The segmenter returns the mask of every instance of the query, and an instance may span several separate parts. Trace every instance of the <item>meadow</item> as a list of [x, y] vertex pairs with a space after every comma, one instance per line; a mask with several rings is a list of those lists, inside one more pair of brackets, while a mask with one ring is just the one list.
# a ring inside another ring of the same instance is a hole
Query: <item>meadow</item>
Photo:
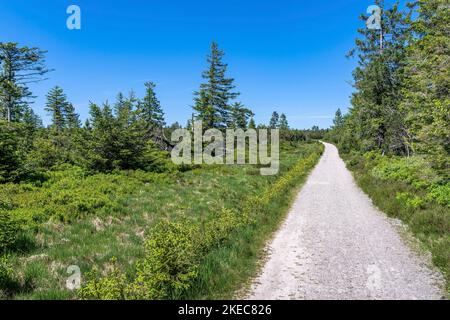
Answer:
[[[0, 265], [0, 294], [7, 299], [148, 299], [199, 298], [230, 298], [241, 288], [255, 271], [265, 243], [286, 212], [295, 192], [321, 154], [323, 146], [316, 142], [290, 142], [282, 145], [280, 159], [280, 173], [276, 176], [261, 176], [257, 165], [234, 165], [198, 166], [162, 173], [146, 172], [138, 170], [120, 170], [110, 173], [89, 173], [76, 166], [64, 165], [47, 172], [44, 179], [35, 182], [7, 183], [0, 186], [0, 218], [5, 219], [0, 235], [7, 239]], [[82, 289], [70, 291], [66, 288], [67, 268], [71, 265], [80, 266], [82, 276]], [[11, 230], [16, 231], [16, 236], [11, 238]]]

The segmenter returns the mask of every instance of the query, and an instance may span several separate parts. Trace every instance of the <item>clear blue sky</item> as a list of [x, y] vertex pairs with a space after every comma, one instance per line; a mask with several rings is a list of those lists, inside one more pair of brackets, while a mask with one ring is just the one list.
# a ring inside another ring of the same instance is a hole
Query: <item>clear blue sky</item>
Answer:
[[[134, 1], [78, 0], [9, 0], [0, 2], [0, 41], [11, 41], [48, 50], [47, 66], [55, 69], [45, 82], [32, 86], [32, 91], [38, 96], [33, 108], [48, 124], [48, 117], [43, 109], [45, 93], [55, 85], [62, 86], [83, 120], [88, 116], [88, 102], [113, 101], [116, 94], [134, 89], [138, 95], [143, 95], [143, 82], [150, 80], [157, 84], [156, 90], [165, 112], [168, 124], [177, 121], [184, 125], [192, 112], [192, 92], [198, 88], [211, 40], [215, 40], [226, 53], [225, 60], [229, 65], [229, 76], [235, 78], [238, 89], [242, 94], [239, 99], [256, 113], [256, 123], [267, 123], [273, 110], [285, 113], [291, 126], [298, 128], [309, 128], [314, 125], [328, 128], [337, 107], [347, 111], [352, 87], [348, 84], [356, 61], [347, 59], [345, 55], [353, 46], [357, 28], [364, 25], [358, 18], [373, 0], [273, 1], [257, 0], [138, 0]], [[66, 29], [66, 7], [71, 4], [80, 5], [82, 12], [82, 30], [71, 30]]]

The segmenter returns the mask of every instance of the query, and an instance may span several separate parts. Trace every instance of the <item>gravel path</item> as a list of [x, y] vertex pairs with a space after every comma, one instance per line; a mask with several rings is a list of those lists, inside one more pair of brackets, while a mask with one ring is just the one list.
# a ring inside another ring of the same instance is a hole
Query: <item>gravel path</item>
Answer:
[[357, 186], [333, 145], [325, 143], [325, 152], [296, 199], [287, 218], [267, 249], [268, 257], [261, 274], [252, 283], [249, 299], [440, 299], [443, 295], [441, 288], [442, 276], [429, 268], [426, 259], [412, 251], [400, 237], [392, 221], [374, 207], [369, 199]]

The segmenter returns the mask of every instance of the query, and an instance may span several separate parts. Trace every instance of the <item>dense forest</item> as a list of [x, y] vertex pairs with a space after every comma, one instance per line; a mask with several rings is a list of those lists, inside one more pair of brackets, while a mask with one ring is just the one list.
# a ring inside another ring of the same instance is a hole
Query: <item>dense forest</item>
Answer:
[[382, 39], [378, 33], [368, 29], [359, 29], [361, 36], [356, 42], [356, 48], [348, 54], [352, 57], [358, 57], [358, 66], [353, 73], [355, 91], [351, 99], [352, 107], [347, 115], [342, 116], [341, 111], [337, 110], [333, 134], [343, 151], [356, 150], [366, 151], [380, 150], [385, 154], [408, 156], [415, 154], [425, 155], [433, 164], [434, 168], [441, 169], [443, 174], [448, 167], [448, 158], [450, 150], [449, 111], [449, 91], [450, 71], [448, 67], [449, 51], [449, 20], [448, 7], [444, 1], [418, 1], [416, 5], [418, 16], [413, 19], [413, 13], [400, 11], [398, 4], [385, 11], [382, 18]]
[[[415, 233], [433, 253], [435, 262], [445, 272], [448, 280], [450, 269], [450, 78], [450, 18], [448, 2], [444, 0], [429, 0], [410, 3], [406, 9], [397, 4], [383, 10], [381, 30], [360, 29], [355, 49], [348, 54], [357, 59], [358, 65], [353, 73], [355, 90], [351, 98], [351, 107], [345, 116], [339, 108], [335, 116], [333, 128], [326, 135], [326, 139], [337, 144], [341, 153], [355, 173], [361, 186], [384, 211], [407, 222]], [[384, 2], [378, 1], [379, 6], [384, 7]], [[361, 16], [364, 21], [368, 16]]]

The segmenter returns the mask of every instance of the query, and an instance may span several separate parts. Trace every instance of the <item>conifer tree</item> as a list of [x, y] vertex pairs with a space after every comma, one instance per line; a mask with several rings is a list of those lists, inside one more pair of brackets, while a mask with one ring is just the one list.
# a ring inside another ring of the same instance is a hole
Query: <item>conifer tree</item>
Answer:
[[334, 129], [338, 129], [342, 127], [343, 123], [343, 116], [341, 111], [339, 107], [335, 113], [335, 116], [333, 120], [333, 127]]
[[12, 125], [8, 123], [4, 120], [0, 118], [0, 183], [8, 182], [13, 181], [19, 176], [23, 164], [23, 160], [21, 156], [20, 147], [20, 127], [16, 124], [17, 125]]
[[[358, 67], [353, 71], [355, 91], [352, 96], [352, 107], [349, 114], [355, 127], [347, 129], [352, 133], [347, 136], [352, 140], [349, 144], [363, 151], [376, 149], [397, 154], [403, 154], [407, 153], [405, 118], [399, 107], [401, 99], [401, 90], [404, 78], [404, 64], [407, 45], [411, 38], [411, 33], [409, 28], [410, 14], [401, 11], [397, 2], [390, 9], [384, 8], [383, 0], [377, 0], [376, 4], [382, 8], [381, 30], [374, 30], [364, 27], [358, 30], [361, 36], [356, 41], [356, 48], [350, 52], [349, 56], [358, 56]], [[366, 21], [368, 17], [362, 14], [361, 19]]]
[[162, 128], [165, 126], [164, 113], [154, 90], [156, 86], [153, 82], [146, 82], [145, 85], [146, 89], [146, 93], [144, 98], [138, 103], [137, 112], [138, 119], [141, 121], [145, 129], [147, 137], [153, 137], [153, 138], [161, 136], [162, 132]]
[[247, 124], [250, 118], [254, 116], [253, 112], [249, 109], [245, 107], [242, 103], [238, 102], [234, 103], [231, 107], [231, 117], [229, 127], [245, 129], [247, 128]]
[[227, 64], [222, 61], [224, 54], [219, 48], [216, 42], [211, 43], [211, 52], [206, 59], [209, 65], [208, 70], [204, 71], [202, 75], [206, 82], [200, 85], [199, 91], [194, 93], [195, 95], [194, 104], [193, 108], [196, 113], [196, 118], [203, 121], [203, 127], [205, 130], [211, 128], [225, 128], [230, 122], [230, 112], [231, 110], [230, 101], [236, 98], [240, 94], [234, 91], [235, 87], [233, 83], [234, 79], [226, 77]]
[[75, 112], [75, 109], [72, 103], [68, 103], [65, 108], [64, 113], [65, 118], [67, 127], [69, 129], [77, 129], [81, 127], [81, 123], [79, 119], [79, 115]]
[[280, 116], [278, 129], [279, 128], [281, 130], [288, 130], [289, 128], [288, 122], [285, 114], [283, 112]]
[[61, 132], [66, 126], [66, 119], [65, 114], [69, 104], [67, 101], [67, 97], [62, 88], [57, 86], [52, 88], [46, 96], [47, 100], [46, 107], [45, 105], [45, 110], [49, 112], [52, 118], [52, 126], [57, 132]]
[[406, 78], [403, 95], [402, 107], [407, 116], [406, 121], [409, 135], [407, 139], [414, 152], [427, 154], [436, 167], [448, 170], [450, 151], [450, 69], [449, 65], [450, 49], [449, 31], [450, 19], [448, 1], [442, 0], [419, 0], [416, 7], [418, 16], [412, 25], [416, 37], [410, 46], [407, 53]]
[[252, 129], [256, 129], [256, 125], [255, 121], [253, 117], [251, 117], [251, 119], [249, 121], [248, 128]]
[[21, 121], [24, 113], [28, 104], [32, 102], [33, 96], [28, 86], [29, 84], [38, 82], [44, 80], [43, 77], [49, 70], [45, 66], [45, 52], [37, 48], [19, 47], [17, 43], [6, 42], [6, 43], [0, 42], [0, 116], [4, 118], [9, 122], [14, 121]]
[[278, 112], [274, 111], [271, 116], [270, 122], [269, 123], [269, 127], [272, 129], [278, 128], [279, 124], [279, 116]]

